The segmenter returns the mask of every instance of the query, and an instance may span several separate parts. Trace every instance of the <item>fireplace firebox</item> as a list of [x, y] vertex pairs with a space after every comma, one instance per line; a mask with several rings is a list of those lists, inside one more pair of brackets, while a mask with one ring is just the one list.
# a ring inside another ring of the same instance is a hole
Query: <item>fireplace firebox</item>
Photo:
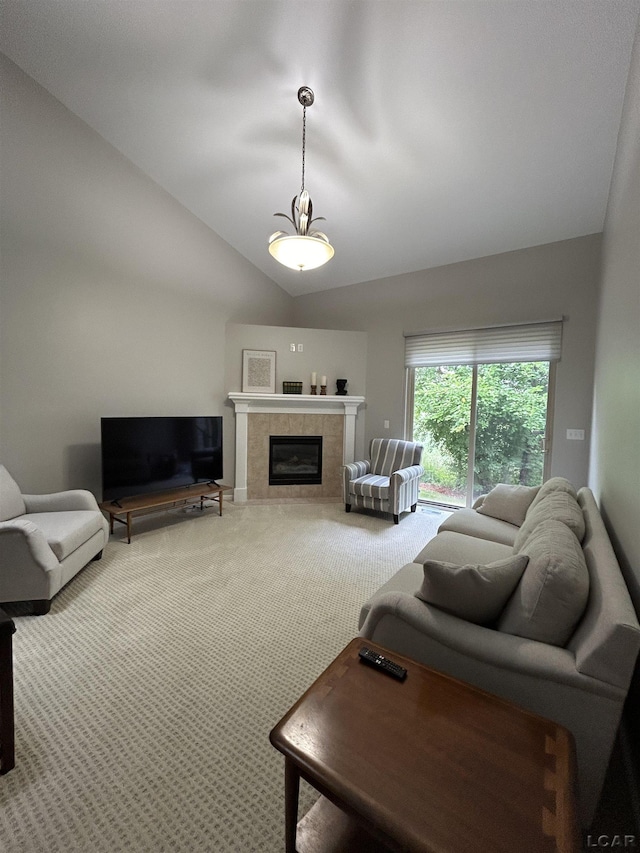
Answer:
[[269, 485], [305, 485], [322, 483], [322, 436], [292, 436], [288, 435], [278, 436], [271, 435], [269, 441]]

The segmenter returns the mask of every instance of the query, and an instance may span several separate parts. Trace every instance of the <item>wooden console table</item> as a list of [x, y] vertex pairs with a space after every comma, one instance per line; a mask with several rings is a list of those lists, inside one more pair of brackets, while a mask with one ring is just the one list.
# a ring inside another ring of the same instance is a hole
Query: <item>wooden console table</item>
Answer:
[[[285, 811], [286, 853], [388, 853], [394, 851], [417, 853], [576, 853], [581, 849], [576, 814], [575, 749], [572, 735], [562, 726], [532, 714], [511, 703], [421, 665], [359, 637], [351, 642], [269, 734], [272, 743], [285, 757]], [[402, 683], [360, 662], [358, 652], [365, 645], [406, 667], [407, 677]], [[323, 795], [302, 820], [297, 824], [299, 781], [301, 777]]]
[[201, 511], [205, 500], [213, 500], [219, 503], [219, 515], [222, 516], [223, 500], [224, 492], [231, 491], [231, 487], [219, 484], [203, 483], [197, 483], [186, 487], [149, 494], [124, 498], [117, 502], [105, 501], [100, 504], [100, 509], [109, 516], [110, 528], [110, 534], [114, 532], [114, 522], [126, 525], [127, 531], [127, 542], [131, 543], [131, 523], [133, 517], [185, 506], [200, 506]]

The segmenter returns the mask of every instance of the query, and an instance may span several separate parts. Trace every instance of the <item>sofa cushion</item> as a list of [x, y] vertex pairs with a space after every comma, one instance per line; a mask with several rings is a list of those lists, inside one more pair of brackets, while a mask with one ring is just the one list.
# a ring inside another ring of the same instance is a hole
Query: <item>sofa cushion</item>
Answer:
[[540, 488], [532, 503], [532, 508], [549, 494], [553, 492], [566, 492], [577, 500], [577, 493], [570, 481], [563, 477], [553, 477], [546, 481]]
[[349, 482], [349, 492], [350, 494], [381, 499], [388, 499], [389, 493], [389, 477], [372, 474], [368, 474]]
[[432, 539], [428, 543], [414, 559], [414, 562], [424, 565], [427, 560], [437, 560], [462, 565], [472, 563], [485, 565], [512, 556], [513, 548], [507, 545], [451, 531], [444, 531], [439, 533]]
[[4, 466], [0, 464], [0, 521], [5, 521], [15, 518], [24, 514], [26, 510], [25, 503], [21, 493], [20, 489], [15, 481]]
[[498, 623], [498, 629], [507, 633], [563, 647], [570, 638], [585, 609], [589, 594], [589, 574], [580, 544], [572, 531], [560, 521], [552, 520], [537, 526], [521, 548], [521, 552], [529, 557], [528, 565], [513, 595], [507, 604]]
[[512, 546], [518, 531], [518, 527], [505, 521], [486, 515], [482, 515], [474, 509], [461, 509], [453, 512], [438, 528], [439, 532], [450, 531], [455, 532]]
[[512, 556], [486, 565], [474, 564], [460, 565], [434, 560], [427, 560], [424, 564], [424, 576], [421, 587], [415, 594], [418, 598], [462, 619], [482, 625], [492, 622], [498, 617], [515, 588], [523, 573], [529, 558], [522, 554]]
[[514, 540], [514, 551], [519, 553], [533, 531], [540, 525], [552, 520], [562, 522], [571, 530], [580, 543], [584, 537], [585, 529], [584, 516], [576, 498], [568, 491], [560, 489], [550, 491], [540, 500], [534, 499], [525, 519]]
[[63, 560], [94, 535], [103, 528], [103, 516], [99, 511], [78, 510], [25, 514], [22, 518], [33, 523], [44, 535], [50, 547], [59, 561]]
[[508, 522], [519, 527], [523, 524], [528, 510], [540, 487], [528, 487], [520, 485], [512, 485], [499, 483], [484, 498], [484, 500], [478, 508], [478, 513]]

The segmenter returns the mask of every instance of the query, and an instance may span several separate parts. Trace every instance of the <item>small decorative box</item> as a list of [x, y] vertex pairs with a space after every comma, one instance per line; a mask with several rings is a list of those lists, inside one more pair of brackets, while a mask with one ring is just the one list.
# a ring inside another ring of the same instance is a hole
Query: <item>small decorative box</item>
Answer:
[[283, 394], [302, 394], [302, 389], [303, 383], [300, 381], [283, 381]]

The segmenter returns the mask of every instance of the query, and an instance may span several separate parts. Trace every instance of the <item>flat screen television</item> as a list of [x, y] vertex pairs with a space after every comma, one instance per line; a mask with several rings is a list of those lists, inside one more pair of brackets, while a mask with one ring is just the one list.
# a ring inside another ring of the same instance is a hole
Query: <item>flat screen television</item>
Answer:
[[118, 501], [122, 498], [173, 489], [200, 482], [214, 482], [222, 478], [222, 416], [204, 416], [200, 417], [101, 417], [102, 473], [103, 500]]

